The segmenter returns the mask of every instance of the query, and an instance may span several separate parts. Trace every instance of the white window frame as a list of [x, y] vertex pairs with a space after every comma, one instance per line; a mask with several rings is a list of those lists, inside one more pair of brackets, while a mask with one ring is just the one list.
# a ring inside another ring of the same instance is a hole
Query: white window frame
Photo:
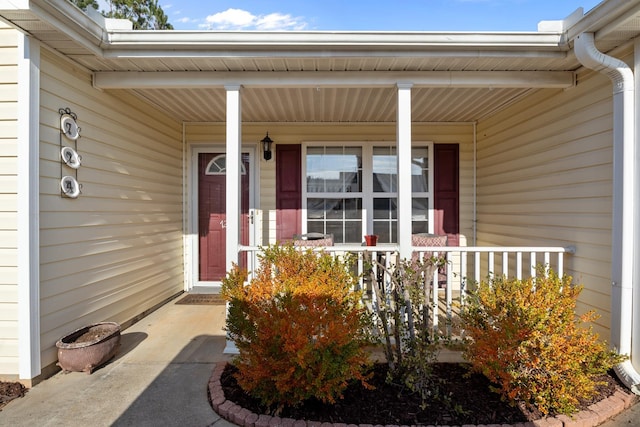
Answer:
[[[301, 177], [302, 181], [302, 233], [307, 233], [307, 198], [334, 198], [338, 195], [342, 198], [348, 196], [361, 198], [362, 204], [362, 213], [363, 235], [373, 233], [373, 203], [374, 197], [393, 197], [398, 198], [398, 192], [392, 193], [373, 193], [373, 147], [386, 147], [393, 146], [397, 148], [397, 143], [393, 141], [309, 141], [302, 143]], [[307, 148], [312, 147], [347, 147], [345, 146], [362, 147], [362, 191], [357, 193], [308, 193], [306, 180], [307, 176]], [[429, 155], [428, 192], [412, 193], [412, 197], [428, 197], [429, 205], [428, 221], [430, 234], [434, 232], [434, 152], [434, 143], [430, 141], [414, 141], [411, 148], [427, 147]]]

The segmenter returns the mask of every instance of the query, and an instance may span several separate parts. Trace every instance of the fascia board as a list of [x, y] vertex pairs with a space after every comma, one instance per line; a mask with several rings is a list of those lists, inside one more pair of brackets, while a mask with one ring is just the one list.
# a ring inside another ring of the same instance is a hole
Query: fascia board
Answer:
[[93, 81], [94, 86], [101, 89], [133, 89], [223, 87], [231, 83], [240, 83], [245, 87], [315, 87], [391, 87], [402, 81], [411, 83], [416, 87], [458, 87], [462, 88], [479, 87], [510, 88], [569, 88], [575, 84], [575, 77], [572, 72], [556, 71], [542, 71], [524, 72], [520, 71], [462, 72], [440, 72], [436, 71], [426, 72], [323, 72], [196, 72], [117, 72], [94, 72]]
[[370, 51], [394, 49], [409, 50], [433, 48], [507, 50], [512, 49], [557, 50], [562, 48], [563, 34], [528, 32], [497, 33], [447, 32], [442, 33], [428, 32], [256, 32], [220, 32], [174, 31], [113, 31], [108, 33], [108, 43], [104, 49], [120, 50], [168, 50], [180, 48], [187, 51], [197, 49], [212, 48], [237, 51], [248, 50], [330, 50], [334, 51], [345, 50]]

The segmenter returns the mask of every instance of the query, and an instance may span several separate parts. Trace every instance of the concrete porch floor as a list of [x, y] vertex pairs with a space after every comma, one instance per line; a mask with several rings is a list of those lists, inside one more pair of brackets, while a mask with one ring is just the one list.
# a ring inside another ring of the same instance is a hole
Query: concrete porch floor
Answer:
[[225, 343], [224, 323], [225, 305], [176, 305], [181, 296], [161, 307], [122, 332], [120, 349], [115, 358], [90, 375], [81, 372], [59, 373], [35, 386], [23, 397], [12, 401], [0, 411], [0, 425], [23, 426], [177, 426], [209, 426], [226, 427], [235, 425], [219, 417], [210, 406], [207, 396], [207, 383], [216, 364], [229, 360], [229, 356], [223, 354]]

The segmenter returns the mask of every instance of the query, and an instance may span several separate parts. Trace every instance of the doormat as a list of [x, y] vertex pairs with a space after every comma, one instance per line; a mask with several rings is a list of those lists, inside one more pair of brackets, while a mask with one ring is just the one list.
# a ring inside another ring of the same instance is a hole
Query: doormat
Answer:
[[187, 294], [186, 296], [178, 300], [175, 304], [196, 305], [225, 305], [226, 301], [218, 294]]

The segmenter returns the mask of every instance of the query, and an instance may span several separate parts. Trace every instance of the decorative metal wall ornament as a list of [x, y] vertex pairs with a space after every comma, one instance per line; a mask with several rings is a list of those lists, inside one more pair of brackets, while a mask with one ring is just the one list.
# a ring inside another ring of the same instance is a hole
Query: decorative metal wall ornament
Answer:
[[80, 185], [74, 177], [68, 175], [63, 177], [62, 178], [60, 184], [62, 193], [66, 196], [70, 198], [77, 198], [80, 193]]
[[80, 133], [80, 129], [77, 125], [75, 118], [70, 115], [64, 115], [61, 119], [61, 130], [64, 135], [68, 138], [72, 140], [77, 140]]
[[[60, 108], [58, 111], [60, 115], [60, 135], [59, 140], [61, 161], [60, 164], [60, 174], [61, 178], [60, 183], [61, 196], [68, 198], [76, 198], [80, 195], [82, 186], [78, 183], [77, 176], [77, 170], [80, 168], [82, 159], [77, 150], [77, 142], [80, 136], [80, 128], [77, 123], [77, 115], [68, 108]], [[65, 165], [73, 170], [73, 176], [62, 172]], [[63, 140], [73, 144], [73, 146], [63, 144]]]
[[71, 147], [66, 146], [61, 149], [61, 155], [62, 159], [66, 165], [74, 169], [78, 169], [81, 165], [81, 156]]

